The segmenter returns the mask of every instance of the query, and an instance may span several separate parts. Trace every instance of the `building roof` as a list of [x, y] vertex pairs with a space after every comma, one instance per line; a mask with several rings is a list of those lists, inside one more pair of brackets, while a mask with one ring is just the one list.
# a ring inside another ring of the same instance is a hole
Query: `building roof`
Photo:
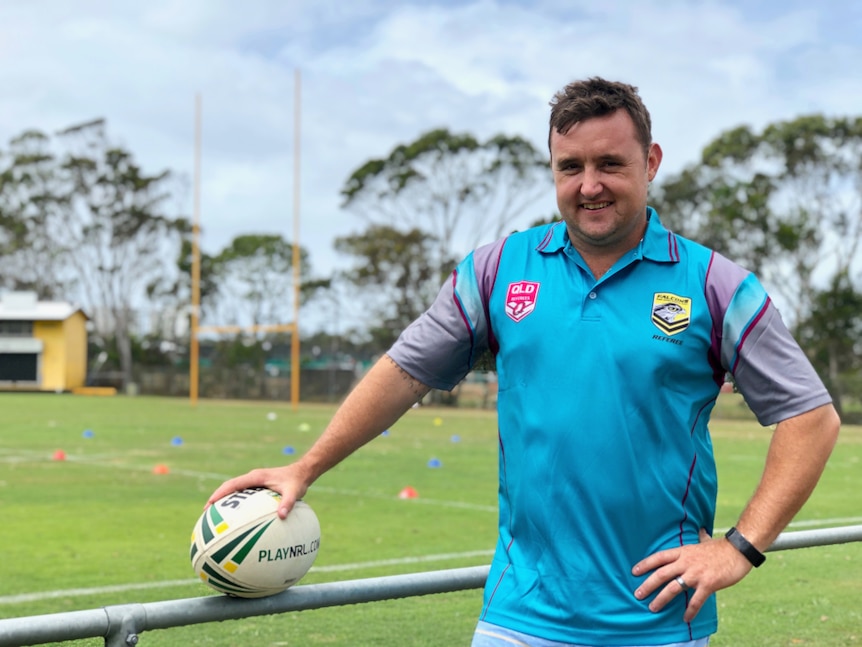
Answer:
[[41, 321], [64, 321], [81, 309], [69, 303], [60, 301], [38, 301], [35, 293], [29, 292], [8, 292], [0, 296], [0, 320]]

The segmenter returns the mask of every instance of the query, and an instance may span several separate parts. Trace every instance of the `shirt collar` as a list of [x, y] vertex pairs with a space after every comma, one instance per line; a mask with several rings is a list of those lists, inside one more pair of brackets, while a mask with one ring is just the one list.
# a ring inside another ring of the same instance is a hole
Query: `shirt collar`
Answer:
[[[644, 258], [658, 262], [679, 262], [679, 249], [676, 235], [662, 225], [658, 213], [651, 207], [647, 207], [647, 226], [644, 236], [637, 247], [638, 256]], [[563, 222], [556, 222], [551, 226], [546, 235], [536, 249], [542, 253], [556, 253], [562, 251], [569, 243], [568, 232]]]

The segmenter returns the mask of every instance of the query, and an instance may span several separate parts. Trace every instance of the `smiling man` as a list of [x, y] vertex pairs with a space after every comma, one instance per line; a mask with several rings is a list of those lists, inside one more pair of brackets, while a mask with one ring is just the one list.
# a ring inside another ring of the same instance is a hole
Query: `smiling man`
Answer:
[[[282, 516], [320, 475], [386, 429], [432, 388], [452, 390], [487, 349], [494, 353], [498, 377], [499, 479], [499, 535], [472, 646], [599, 647], [703, 647], [718, 627], [714, 592], [738, 582], [765, 559], [762, 554], [812, 493], [838, 436], [838, 419], [828, 393], [755, 276], [719, 254], [667, 230], [647, 203], [648, 187], [658, 171], [663, 153], [651, 139], [650, 116], [633, 86], [596, 78], [569, 84], [552, 101], [549, 144], [561, 222], [529, 229], [475, 250], [459, 264], [428, 311], [412, 323], [346, 399], [312, 449], [290, 466], [255, 470], [224, 483], [211, 495], [210, 502], [235, 490], [260, 484], [282, 492]], [[726, 373], [730, 373], [762, 425], [776, 425], [759, 485], [731, 533], [712, 538], [718, 485], [708, 421]]]

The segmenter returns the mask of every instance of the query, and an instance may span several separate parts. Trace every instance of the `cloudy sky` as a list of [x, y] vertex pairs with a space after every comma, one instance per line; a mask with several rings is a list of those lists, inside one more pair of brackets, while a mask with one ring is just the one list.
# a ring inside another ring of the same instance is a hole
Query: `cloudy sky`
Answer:
[[[606, 0], [602, 2], [578, 0], [242, 0], [113, 0], [0, 0], [0, 150], [22, 130], [34, 128], [49, 132], [98, 117], [107, 119], [109, 137], [131, 149], [147, 173], [170, 169], [189, 181], [178, 207], [191, 216], [195, 96], [200, 93], [203, 110], [202, 246], [213, 254], [240, 233], [279, 233], [293, 239], [295, 74], [301, 71], [301, 243], [309, 249], [315, 273], [324, 276], [342, 265], [331, 246], [334, 238], [362, 229], [362, 221], [339, 209], [339, 190], [356, 167], [437, 126], [485, 137], [498, 133], [525, 136], [541, 148], [546, 140], [548, 100], [556, 90], [573, 79], [600, 75], [637, 84], [654, 118], [654, 138], [664, 147], [664, 174], [697, 160], [701, 148], [723, 130], [745, 123], [755, 127], [806, 113], [862, 114], [862, 3], [846, 0]], [[548, 215], [554, 206], [550, 195], [524, 222]]]

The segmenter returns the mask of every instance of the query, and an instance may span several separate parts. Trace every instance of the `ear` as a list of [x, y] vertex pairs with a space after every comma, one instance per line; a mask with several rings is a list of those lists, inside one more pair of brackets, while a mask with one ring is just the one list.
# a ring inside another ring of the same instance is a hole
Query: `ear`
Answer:
[[651, 143], [647, 155], [647, 167], [648, 181], [652, 182], [656, 175], [660, 166], [663, 154], [660, 146], [656, 143]]

